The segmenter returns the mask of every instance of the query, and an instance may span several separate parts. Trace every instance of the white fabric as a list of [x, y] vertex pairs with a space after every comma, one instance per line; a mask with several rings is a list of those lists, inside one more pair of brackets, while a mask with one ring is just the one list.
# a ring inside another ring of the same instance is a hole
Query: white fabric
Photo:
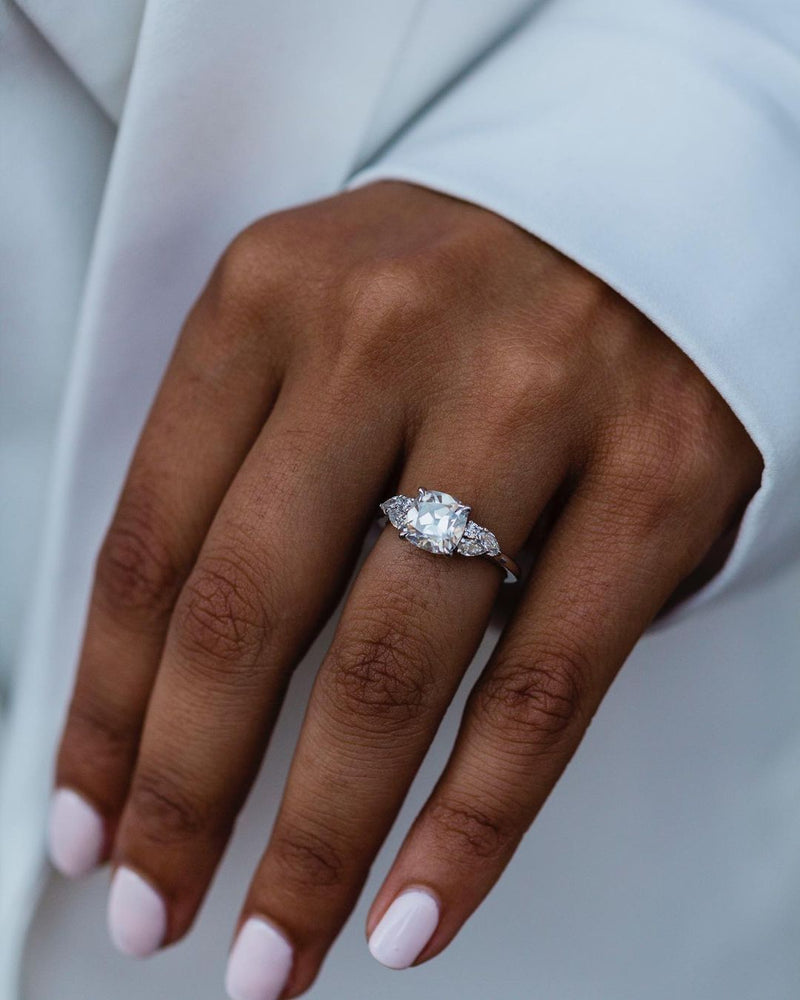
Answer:
[[[2, 372], [13, 371], [12, 397], [4, 390], [0, 447], [15, 490], [3, 511], [3, 588], [8, 592], [45, 537], [23, 643], [12, 619], [2, 621], [4, 649], [16, 648], [14, 694], [0, 779], [0, 1000], [62, 996], [69, 978], [83, 999], [142, 996], [151, 975], [161, 996], [216, 996], [223, 953], [252, 852], [232, 851], [204, 932], [206, 966], [191, 942], [149, 968], [119, 965], [106, 953], [95, 899], [84, 922], [73, 919], [89, 890], [58, 885], [35, 910], [51, 758], [76, 658], [93, 559], [141, 423], [183, 316], [227, 240], [259, 215], [381, 176], [406, 177], [485, 205], [532, 230], [600, 275], [648, 313], [703, 369], [738, 413], [765, 456], [766, 472], [725, 570], [663, 630], [641, 644], [558, 795], [498, 892], [462, 934], [460, 950], [408, 978], [382, 974], [371, 994], [404, 997], [425, 975], [432, 995], [449, 996], [447, 968], [455, 996], [544, 995], [552, 999], [785, 997], [800, 987], [796, 953], [798, 794], [798, 590], [800, 439], [800, 284], [800, 16], [780, 0], [552, 0], [544, 6], [512, 0], [302, 0], [221, 4], [213, 0], [150, 0], [143, 15], [135, 0], [109, 4], [98, 21], [92, 4], [23, 0], [2, 10], [0, 25], [0, 135], [6, 138], [0, 195]], [[60, 389], [60, 364], [73, 351], [51, 465], [48, 516], [37, 507], [53, 423], [46, 410]], [[369, 960], [349, 951], [353, 967], [317, 995], [350, 997]], [[245, 842], [264, 841], [264, 820], [255, 809], [241, 827]], [[21, 483], [12, 446], [28, 434], [32, 455]], [[32, 914], [24, 994], [17, 967]], [[88, 961], [55, 946], [78, 936]], [[503, 908], [515, 915], [513, 928], [500, 930]], [[185, 978], [188, 955], [199, 981]]]
[[[733, 554], [711, 585], [681, 609], [681, 614], [729, 586], [753, 583], [800, 553], [800, 188], [800, 11], [786, 15], [781, 42], [724, 4], [701, 4], [672, 0], [556, 0], [415, 124], [351, 185], [387, 178], [412, 180], [491, 208], [560, 249], [622, 293], [674, 339], [722, 393], [760, 447], [766, 464], [762, 490], [751, 505]], [[767, 2], [741, 10], [776, 15], [780, 5]]]

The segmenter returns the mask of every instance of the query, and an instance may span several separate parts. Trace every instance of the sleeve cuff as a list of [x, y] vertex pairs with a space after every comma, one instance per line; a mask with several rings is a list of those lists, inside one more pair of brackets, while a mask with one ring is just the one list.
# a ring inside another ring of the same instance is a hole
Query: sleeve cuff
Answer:
[[751, 585], [797, 557], [800, 551], [800, 188], [800, 58], [752, 27], [704, 6], [661, 0], [642, 5], [636, 0], [561, 0], [534, 17], [494, 54], [404, 130], [400, 136], [347, 182], [349, 189], [382, 179], [404, 180], [480, 205], [506, 218], [550, 244], [613, 287], [673, 339], [721, 393], [760, 449], [765, 464], [761, 487], [750, 502], [725, 565], [707, 585], [668, 615], [672, 621], [731, 588]]

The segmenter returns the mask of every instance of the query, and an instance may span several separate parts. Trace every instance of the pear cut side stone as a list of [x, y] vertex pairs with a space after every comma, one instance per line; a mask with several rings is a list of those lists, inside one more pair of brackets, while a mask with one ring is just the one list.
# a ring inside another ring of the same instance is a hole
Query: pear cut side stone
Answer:
[[453, 497], [447, 493], [420, 489], [418, 497], [407, 510], [400, 530], [404, 537], [418, 547], [431, 553], [451, 555], [456, 550], [466, 527], [471, 509], [461, 504]]
[[470, 557], [487, 555], [488, 556], [496, 556], [500, 554], [500, 548], [496, 538], [492, 532], [470, 521], [467, 525], [458, 546], [458, 553]]
[[402, 495], [396, 495], [381, 504], [380, 509], [392, 525], [399, 530], [403, 528], [405, 516], [412, 505], [414, 501], [409, 497]]

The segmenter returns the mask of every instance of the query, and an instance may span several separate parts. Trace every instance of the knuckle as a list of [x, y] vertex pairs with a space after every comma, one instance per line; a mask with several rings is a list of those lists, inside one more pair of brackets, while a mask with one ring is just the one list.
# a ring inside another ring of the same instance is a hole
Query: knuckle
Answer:
[[76, 695], [70, 704], [65, 731], [67, 735], [62, 745], [61, 760], [65, 757], [74, 757], [76, 763], [83, 769], [89, 760], [94, 770], [105, 770], [108, 766], [129, 763], [134, 755], [139, 726], [132, 727], [125, 713], [101, 701], [84, 691]]
[[651, 414], [648, 418], [640, 421], [633, 429], [627, 428], [620, 433], [612, 457], [612, 476], [620, 486], [625, 500], [624, 508], [632, 511], [646, 533], [663, 524], [683, 520], [691, 516], [697, 504], [706, 494], [713, 477], [713, 451], [700, 433], [687, 426], [684, 420], [665, 415]]
[[261, 220], [242, 231], [233, 239], [218, 261], [208, 286], [207, 294], [217, 313], [240, 317], [260, 317], [266, 305], [273, 305], [288, 288], [292, 257], [290, 249], [284, 245], [280, 225], [273, 221]]
[[596, 339], [601, 340], [607, 354], [609, 331], [619, 329], [620, 335], [625, 324], [618, 319], [620, 296], [592, 273], [556, 253], [544, 266], [538, 286], [534, 291], [530, 311], [542, 343], [561, 350], [582, 352]]
[[323, 674], [326, 694], [346, 717], [356, 716], [363, 720], [373, 719], [380, 728], [397, 726], [404, 727], [424, 713], [432, 701], [433, 671], [430, 652], [426, 650], [424, 640], [414, 635], [409, 626], [380, 621], [370, 621], [351, 628], [346, 638], [341, 639], [331, 652], [331, 661]]
[[393, 379], [400, 362], [414, 350], [415, 334], [430, 328], [441, 308], [441, 297], [436, 294], [436, 283], [414, 259], [401, 258], [377, 261], [351, 269], [338, 291], [338, 308], [342, 317], [333, 351], [335, 362], [331, 372], [350, 378], [355, 375], [370, 383], [377, 377]]
[[227, 673], [227, 668], [234, 665], [240, 670], [257, 667], [271, 628], [263, 588], [241, 555], [209, 555], [200, 561], [188, 579], [178, 602], [175, 615], [176, 638], [179, 646], [192, 660], [199, 655], [204, 664], [220, 664]]
[[356, 270], [351, 274], [345, 288], [350, 314], [356, 327], [380, 329], [401, 327], [405, 328], [418, 317], [428, 315], [436, 300], [434, 284], [419, 261], [412, 257], [402, 257], [375, 261]]
[[684, 498], [691, 500], [704, 495], [713, 479], [717, 460], [716, 444], [710, 423], [705, 417], [691, 418], [684, 412], [670, 422], [667, 436], [673, 441], [671, 450], [667, 450], [668, 464]]
[[334, 887], [343, 883], [345, 878], [345, 866], [341, 853], [331, 844], [329, 839], [306, 829], [295, 826], [284, 826], [276, 830], [271, 847], [278, 862], [283, 877], [293, 884], [303, 887]]
[[170, 610], [183, 577], [183, 569], [172, 553], [152, 498], [145, 493], [136, 493], [129, 490], [123, 498], [98, 555], [95, 576], [95, 591], [102, 604], [113, 612], [159, 616]]
[[529, 412], [532, 406], [562, 406], [565, 396], [571, 393], [581, 363], [580, 352], [564, 349], [560, 344], [544, 349], [540, 349], [535, 355], [527, 357], [527, 362], [520, 365], [517, 370], [510, 369], [506, 387], [511, 399], [521, 410]]
[[505, 740], [523, 743], [529, 751], [545, 753], [557, 748], [576, 728], [586, 724], [587, 686], [586, 679], [587, 669], [579, 653], [559, 641], [545, 650], [540, 646], [527, 657], [516, 652], [514, 659], [499, 664], [477, 691], [474, 707], [478, 716]]
[[529, 346], [521, 348], [516, 347], [506, 350], [500, 359], [502, 367], [495, 377], [486, 381], [487, 410], [512, 442], [522, 432], [541, 427], [543, 417], [563, 419], [566, 404], [571, 399], [580, 364], [576, 358], [557, 350], [541, 350], [532, 354]]
[[131, 785], [126, 822], [131, 821], [138, 834], [158, 845], [169, 845], [194, 839], [212, 826], [212, 814], [202, 808], [184, 789], [181, 782], [163, 770], [139, 768]]
[[443, 843], [443, 850], [450, 860], [465, 856], [469, 859], [489, 860], [503, 854], [514, 841], [515, 835], [506, 824], [476, 805], [444, 800], [431, 805], [429, 817], [437, 831], [436, 839]]

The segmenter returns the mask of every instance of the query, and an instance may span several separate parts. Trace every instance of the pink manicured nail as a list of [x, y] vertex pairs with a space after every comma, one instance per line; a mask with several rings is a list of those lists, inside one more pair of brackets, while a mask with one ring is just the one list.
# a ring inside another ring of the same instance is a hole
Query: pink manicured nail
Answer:
[[122, 953], [134, 957], [144, 958], [153, 953], [162, 944], [166, 932], [167, 918], [166, 906], [161, 896], [140, 876], [128, 868], [120, 867], [112, 879], [108, 905], [108, 923], [110, 936], [114, 944]]
[[67, 788], [56, 789], [50, 807], [48, 837], [50, 858], [57, 870], [67, 877], [76, 878], [86, 874], [97, 865], [101, 857], [105, 838], [103, 818], [79, 793]]
[[404, 969], [412, 965], [431, 938], [439, 922], [439, 905], [429, 892], [413, 889], [402, 893], [394, 900], [370, 936], [369, 949], [374, 958], [391, 969]]
[[276, 930], [274, 926], [263, 918], [251, 917], [244, 924], [237, 937], [229, 959], [225, 983], [226, 990], [231, 1000], [277, 1000], [285, 986], [291, 970], [293, 958], [292, 947], [283, 935]]

